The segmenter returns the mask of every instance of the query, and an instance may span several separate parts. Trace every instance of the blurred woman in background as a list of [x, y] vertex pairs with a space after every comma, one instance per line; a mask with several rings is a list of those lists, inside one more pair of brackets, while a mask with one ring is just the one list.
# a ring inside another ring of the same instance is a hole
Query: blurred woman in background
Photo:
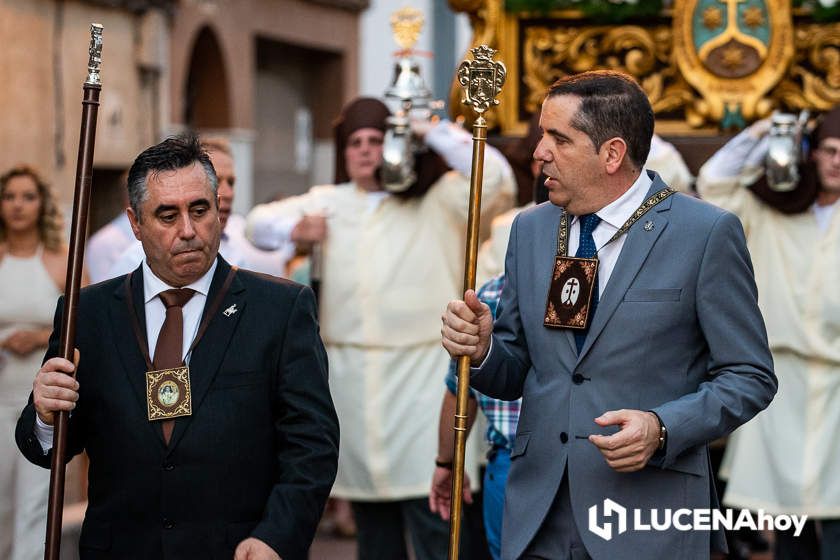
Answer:
[[[31, 391], [33, 375], [40, 367], [52, 329], [53, 317], [57, 299], [64, 290], [68, 251], [63, 239], [63, 221], [54, 194], [33, 168], [19, 165], [0, 176], [0, 433], [0, 527], [0, 558], [15, 560], [43, 558], [49, 472], [29, 463], [16, 449], [14, 434], [17, 419]], [[82, 283], [87, 283], [86, 273]]]

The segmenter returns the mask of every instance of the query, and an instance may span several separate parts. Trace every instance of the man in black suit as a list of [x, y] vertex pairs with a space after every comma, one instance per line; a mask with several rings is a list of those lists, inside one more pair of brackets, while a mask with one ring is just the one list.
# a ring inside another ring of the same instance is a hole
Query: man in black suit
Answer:
[[90, 459], [88, 507], [80, 539], [81, 558], [220, 558], [246, 560], [305, 558], [336, 473], [338, 426], [327, 383], [327, 360], [318, 332], [313, 293], [303, 286], [234, 269], [217, 254], [220, 236], [216, 174], [195, 137], [171, 138], [143, 152], [133, 164], [128, 181], [131, 207], [127, 210], [135, 235], [143, 244], [146, 259], [134, 273], [91, 286], [80, 294], [76, 343], [79, 353], [78, 367], [57, 356], [63, 299], [59, 303], [46, 361], [34, 379], [33, 394], [17, 425], [17, 443], [30, 462], [49, 467], [54, 412], [70, 410], [68, 458], [86, 450]]

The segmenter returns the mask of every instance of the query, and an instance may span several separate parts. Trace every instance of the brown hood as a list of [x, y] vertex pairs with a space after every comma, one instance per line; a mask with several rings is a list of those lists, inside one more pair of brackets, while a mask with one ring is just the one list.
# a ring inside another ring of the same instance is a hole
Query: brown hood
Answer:
[[[391, 114], [387, 106], [378, 99], [362, 97], [352, 101], [345, 106], [341, 114], [334, 123], [335, 153], [334, 183], [338, 184], [351, 181], [347, 173], [344, 154], [348, 139], [353, 132], [363, 128], [373, 128], [386, 132], [386, 120]], [[404, 192], [394, 194], [401, 198], [411, 198], [423, 195], [441, 176], [451, 169], [438, 154], [431, 150], [416, 155], [415, 168], [418, 180]]]
[[386, 105], [377, 99], [361, 97], [354, 100], [346, 105], [334, 123], [335, 153], [335, 170], [334, 174], [335, 184], [345, 183], [350, 180], [346, 170], [346, 164], [344, 153], [350, 135], [361, 128], [373, 128], [385, 132], [386, 126], [386, 118], [391, 114]]

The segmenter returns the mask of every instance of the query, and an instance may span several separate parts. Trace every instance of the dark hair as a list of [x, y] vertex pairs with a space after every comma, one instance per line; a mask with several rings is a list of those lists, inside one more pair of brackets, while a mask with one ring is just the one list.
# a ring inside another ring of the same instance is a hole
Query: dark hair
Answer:
[[208, 178], [213, 194], [217, 194], [218, 182], [215, 170], [208, 155], [195, 135], [189, 134], [167, 138], [162, 142], [145, 150], [137, 157], [129, 170], [127, 184], [130, 205], [139, 221], [141, 217], [140, 206], [147, 197], [147, 179], [150, 174], [155, 175], [162, 171], [172, 171], [182, 169], [198, 162], [203, 168]]
[[[35, 184], [41, 200], [38, 222], [39, 237], [45, 248], [51, 251], [58, 251], [64, 243], [63, 226], [64, 222], [62, 213], [59, 208], [57, 197], [52, 189], [33, 166], [23, 164], [13, 167], [0, 177], [0, 196], [4, 192], [9, 181], [14, 178], [22, 176], [31, 178]], [[6, 239], [6, 226], [0, 216], [0, 243]]]
[[587, 135], [592, 141], [596, 151], [610, 138], [619, 137], [627, 142], [629, 160], [641, 168], [647, 160], [654, 128], [654, 118], [653, 111], [647, 96], [635, 80], [623, 73], [607, 70], [597, 70], [566, 76], [559, 79], [550, 87], [547, 98], [563, 95], [572, 95], [581, 98], [581, 105], [577, 113], [571, 120], [571, 125]]

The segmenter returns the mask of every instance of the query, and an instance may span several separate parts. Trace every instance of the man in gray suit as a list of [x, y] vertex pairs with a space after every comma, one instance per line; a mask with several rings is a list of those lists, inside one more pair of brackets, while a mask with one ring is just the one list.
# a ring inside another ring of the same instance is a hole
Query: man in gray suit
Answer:
[[[541, 112], [542, 138], [533, 156], [541, 163], [551, 201], [521, 213], [513, 223], [506, 261], [506, 280], [498, 320], [494, 327], [489, 309], [469, 290], [464, 301], [451, 301], [443, 317], [443, 345], [453, 356], [469, 355], [473, 365], [471, 384], [484, 394], [503, 399], [523, 398], [506, 495], [502, 541], [502, 558], [588, 559], [708, 559], [711, 549], [725, 549], [722, 530], [709, 529], [710, 511], [718, 506], [708, 460], [707, 443], [732, 431], [771, 403], [777, 386], [742, 226], [735, 216], [696, 199], [670, 191], [656, 173], [644, 169], [653, 130], [653, 111], [643, 91], [631, 78], [615, 72], [599, 71], [564, 77], [551, 87]], [[705, 529], [686, 529], [694, 517], [673, 515], [681, 508], [698, 509]]]

